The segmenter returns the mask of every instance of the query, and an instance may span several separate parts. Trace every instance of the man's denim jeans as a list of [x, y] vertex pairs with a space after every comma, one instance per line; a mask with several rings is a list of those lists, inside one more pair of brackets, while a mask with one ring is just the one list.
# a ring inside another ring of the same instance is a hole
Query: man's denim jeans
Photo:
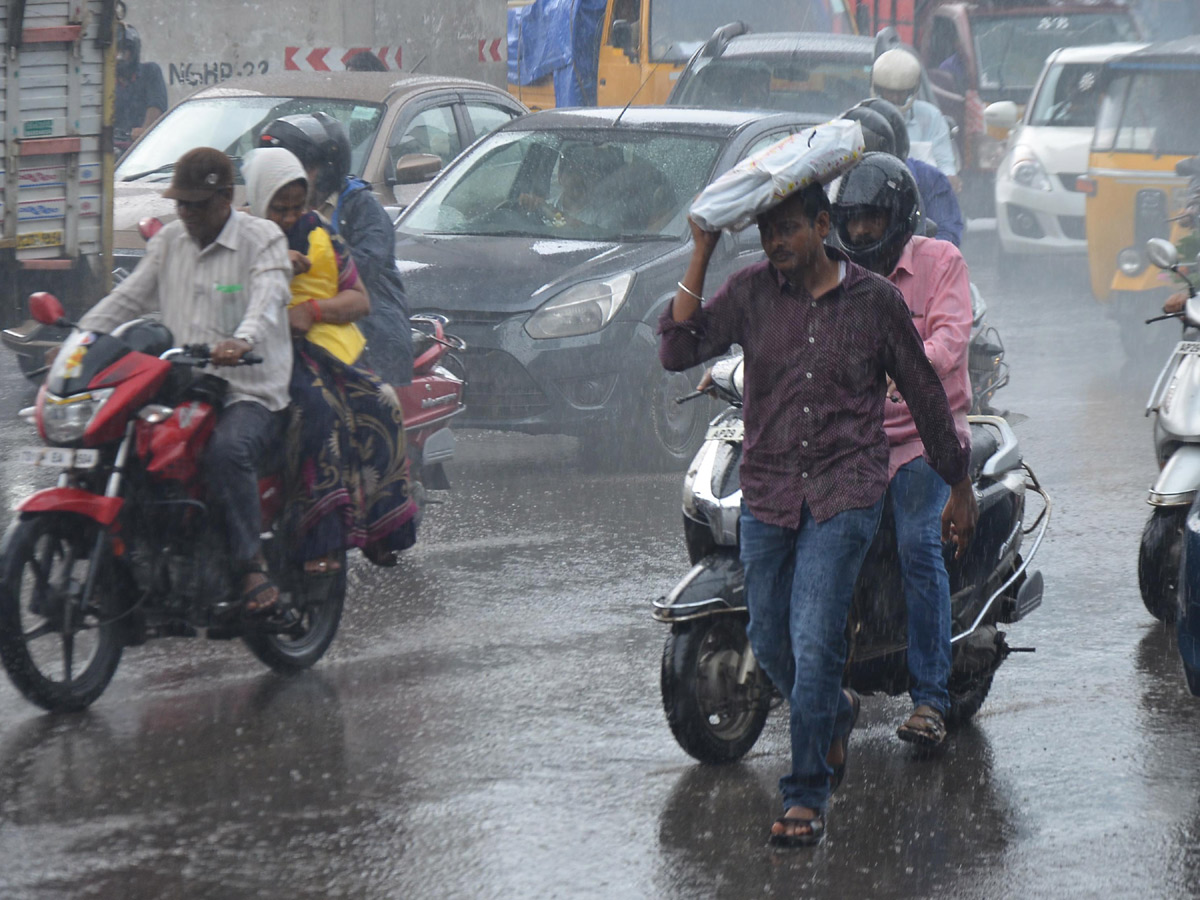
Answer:
[[785, 811], [796, 805], [823, 811], [828, 801], [831, 770], [826, 761], [837, 720], [847, 721], [850, 709], [841, 685], [847, 650], [845, 629], [855, 581], [878, 524], [883, 500], [870, 507], [845, 511], [817, 524], [806, 504], [798, 530], [766, 524], [756, 519], [743, 504], [740, 522], [740, 543], [750, 621], [747, 631], [752, 648], [762, 669], [789, 701], [792, 771], [779, 782]]
[[941, 514], [951, 490], [922, 457], [900, 468], [890, 483], [888, 491], [892, 502], [908, 621], [908, 665], [912, 681], [910, 696], [915, 706], [928, 705], [945, 715], [949, 708], [947, 686], [951, 665], [951, 610], [949, 584], [942, 552], [941, 531]]

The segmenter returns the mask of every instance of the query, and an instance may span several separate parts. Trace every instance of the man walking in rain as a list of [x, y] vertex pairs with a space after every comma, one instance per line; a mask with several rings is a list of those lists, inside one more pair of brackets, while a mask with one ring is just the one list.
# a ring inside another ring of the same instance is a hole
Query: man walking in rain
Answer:
[[743, 504], [740, 529], [751, 646], [759, 664], [790, 703], [791, 769], [780, 781], [784, 813], [770, 828], [769, 843], [789, 847], [815, 845], [824, 838], [829, 797], [840, 778], [858, 699], [840, 687], [847, 652], [845, 628], [855, 580], [878, 523], [887, 483], [889, 450], [882, 423], [886, 380], [890, 376], [908, 401], [932, 467], [953, 488], [942, 517], [943, 537], [964, 546], [973, 533], [977, 512], [968, 472], [969, 451], [959, 440], [946, 397], [897, 288], [824, 244], [831, 227], [829, 200], [818, 183], [792, 193], [757, 219], [767, 259], [736, 272], [708, 301], [703, 300], [705, 273], [721, 236], [692, 222], [693, 254], [675, 297], [660, 319], [660, 359], [667, 370], [686, 370], [741, 344], [745, 356], [744, 445], [741, 473]]

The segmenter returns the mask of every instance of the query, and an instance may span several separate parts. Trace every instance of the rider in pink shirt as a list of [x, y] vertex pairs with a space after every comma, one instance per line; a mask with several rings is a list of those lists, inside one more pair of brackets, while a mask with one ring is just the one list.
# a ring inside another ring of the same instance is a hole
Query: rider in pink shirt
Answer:
[[[968, 371], [968, 348], [972, 318], [971, 294], [966, 266], [957, 248], [949, 242], [913, 236], [922, 224], [916, 182], [902, 161], [886, 153], [870, 153], [842, 179], [833, 207], [838, 236], [851, 259], [888, 278], [899, 288], [911, 313], [927, 357], [941, 381], [961, 444], [969, 448], [970, 434], [966, 418], [971, 399]], [[889, 494], [908, 618], [908, 662], [914, 711], [898, 730], [900, 739], [930, 747], [942, 744], [950, 704], [948, 685], [952, 659], [950, 594], [941, 541], [940, 515], [949, 490], [931, 467], [907, 405], [889, 382], [884, 424], [889, 446]]]

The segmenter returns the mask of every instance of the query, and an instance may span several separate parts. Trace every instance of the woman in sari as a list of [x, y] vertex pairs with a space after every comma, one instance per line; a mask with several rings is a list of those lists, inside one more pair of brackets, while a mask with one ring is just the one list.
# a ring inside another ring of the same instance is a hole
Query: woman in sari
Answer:
[[309, 575], [332, 574], [338, 570], [343, 549], [359, 546], [373, 563], [393, 565], [399, 552], [416, 542], [417, 509], [409, 491], [406, 445], [400, 404], [393, 389], [367, 370], [356, 364], [366, 344], [354, 321], [369, 312], [369, 301], [349, 252], [307, 205], [307, 179], [298, 158], [285, 149], [264, 147], [249, 155], [243, 168], [251, 213], [275, 222], [287, 235], [294, 273], [288, 314], [294, 337], [294, 363], [290, 388], [293, 408], [286, 445], [289, 492], [288, 512], [290, 532], [297, 538], [294, 553]]

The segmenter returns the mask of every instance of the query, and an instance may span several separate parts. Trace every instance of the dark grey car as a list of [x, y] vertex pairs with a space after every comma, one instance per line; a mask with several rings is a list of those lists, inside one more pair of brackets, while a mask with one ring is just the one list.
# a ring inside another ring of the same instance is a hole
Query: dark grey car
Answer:
[[[703, 402], [678, 405], [674, 399], [692, 389], [700, 373], [668, 374], [658, 365], [656, 324], [686, 266], [692, 245], [686, 218], [691, 199], [716, 176], [752, 152], [817, 121], [822, 117], [654, 107], [557, 110], [536, 113], [498, 129], [465, 152], [405, 213], [398, 223], [397, 254], [414, 311], [446, 315], [468, 346], [465, 427], [579, 435], [588, 451], [661, 465], [685, 465], [703, 439], [710, 408]], [[729, 273], [763, 256], [756, 228], [725, 235], [710, 268], [707, 289], [714, 292]]]

